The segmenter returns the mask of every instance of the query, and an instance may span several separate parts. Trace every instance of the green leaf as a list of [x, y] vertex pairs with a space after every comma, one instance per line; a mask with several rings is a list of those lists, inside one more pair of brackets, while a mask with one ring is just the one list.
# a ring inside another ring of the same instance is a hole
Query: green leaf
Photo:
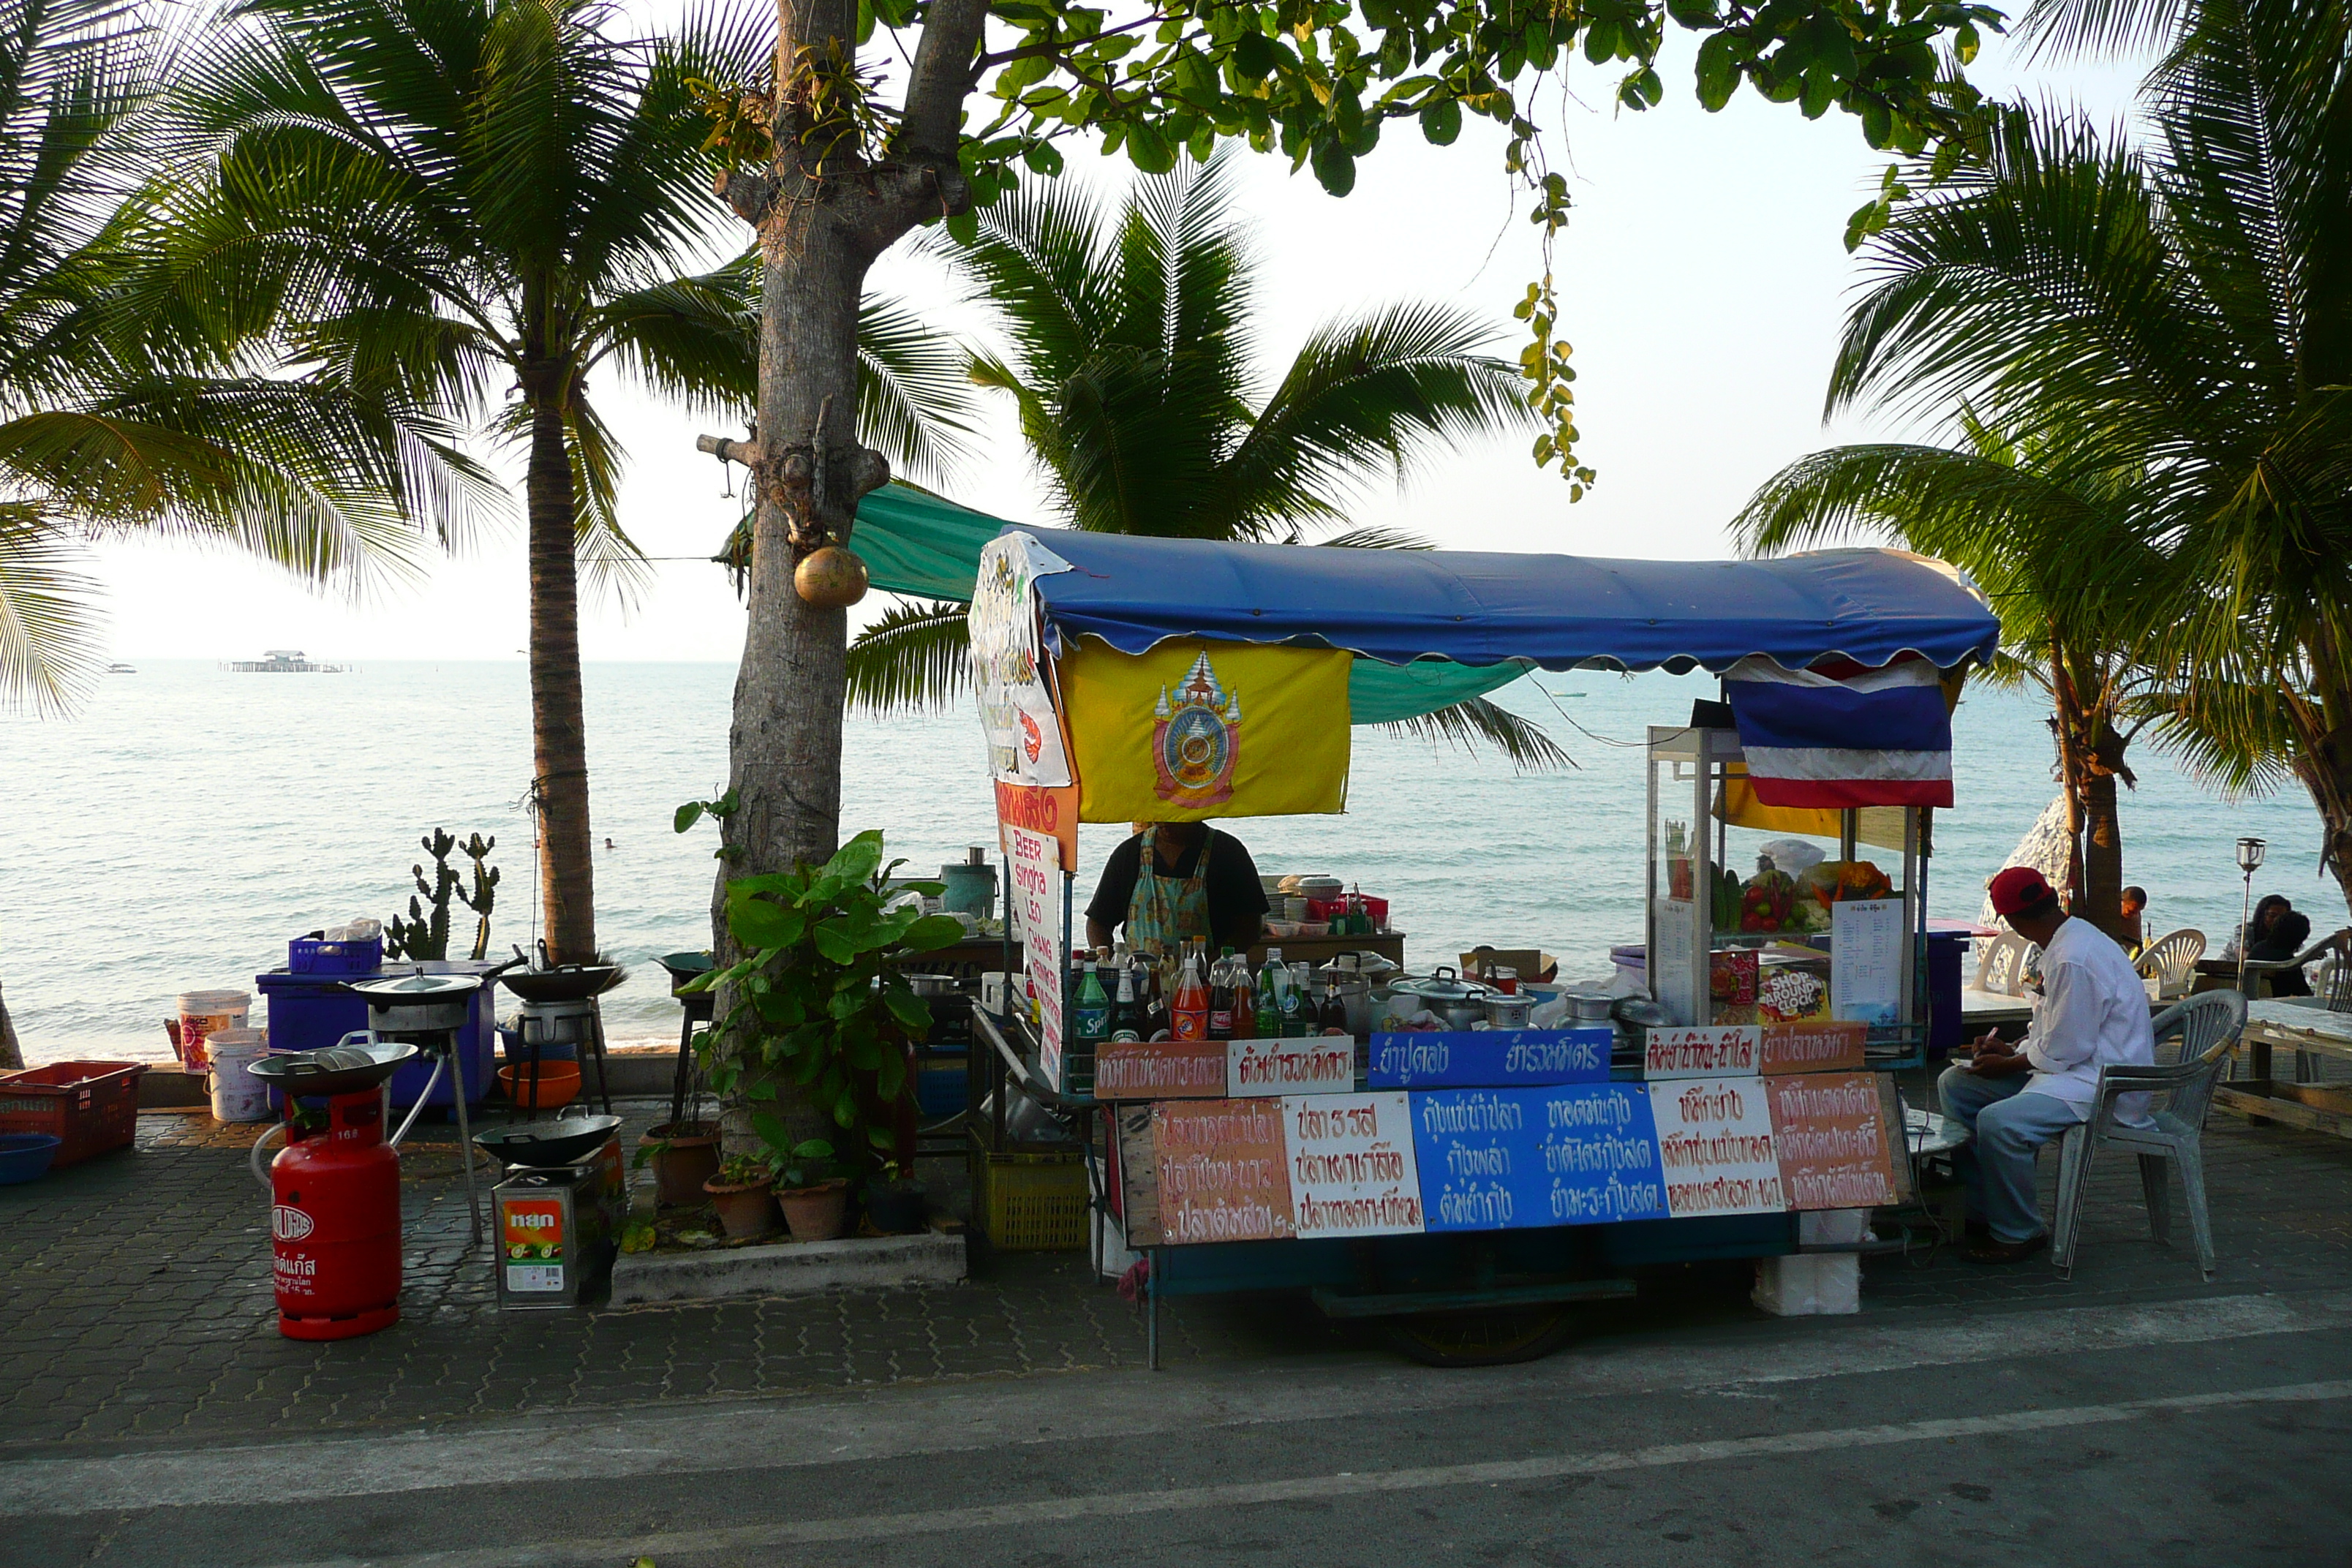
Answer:
[[921, 917], [906, 930], [901, 939], [902, 944], [919, 952], [929, 952], [955, 944], [965, 939], [963, 926], [951, 917], [941, 915]]
[[1129, 158], [1139, 171], [1148, 174], [1166, 174], [1174, 167], [1177, 151], [1171, 146], [1159, 125], [1147, 121], [1134, 123], [1129, 131], [1127, 142]]
[[1355, 160], [1344, 146], [1333, 140], [1318, 141], [1311, 156], [1312, 168], [1318, 182], [1328, 194], [1336, 197], [1345, 197], [1351, 192], [1355, 180]]
[[730, 904], [727, 919], [730, 934], [743, 946], [766, 949], [788, 948], [800, 942], [806, 921], [797, 910], [788, 910], [763, 900], [755, 899]]
[[1727, 33], [1716, 33], [1705, 39], [1698, 51], [1696, 69], [1698, 98], [1709, 113], [1721, 110], [1733, 96], [1740, 81], [1740, 60], [1738, 41]]
[[674, 819], [674, 832], [682, 834], [689, 830], [702, 816], [706, 808], [704, 802], [693, 801], [682, 805], [677, 808]]

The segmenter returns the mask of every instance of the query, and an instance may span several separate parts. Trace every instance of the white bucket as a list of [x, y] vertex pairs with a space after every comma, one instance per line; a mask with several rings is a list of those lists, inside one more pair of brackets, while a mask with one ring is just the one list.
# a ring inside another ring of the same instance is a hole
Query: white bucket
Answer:
[[237, 1028], [215, 1031], [208, 1039], [209, 1063], [207, 1077], [214, 1118], [223, 1122], [252, 1122], [268, 1120], [271, 1113], [267, 1082], [247, 1073], [247, 1066], [266, 1054], [265, 1039], [260, 1031]]
[[182, 1062], [189, 1072], [205, 1072], [208, 1065], [207, 1041], [213, 1035], [228, 1029], [242, 1030], [247, 1029], [251, 995], [243, 991], [193, 991], [180, 994], [178, 1002]]

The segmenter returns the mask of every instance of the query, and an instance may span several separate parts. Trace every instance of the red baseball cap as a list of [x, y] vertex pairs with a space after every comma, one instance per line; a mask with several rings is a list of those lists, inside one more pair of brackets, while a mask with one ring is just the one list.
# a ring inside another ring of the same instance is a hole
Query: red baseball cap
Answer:
[[2005, 918], [2025, 911], [2054, 898], [2054, 893], [2042, 872], [2032, 867], [2021, 866], [2004, 868], [1990, 880], [1990, 896], [1995, 912]]

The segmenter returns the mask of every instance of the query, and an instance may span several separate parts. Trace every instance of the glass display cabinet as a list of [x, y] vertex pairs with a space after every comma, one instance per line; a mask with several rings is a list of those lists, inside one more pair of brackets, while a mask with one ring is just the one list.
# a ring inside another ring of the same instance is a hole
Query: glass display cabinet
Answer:
[[1926, 1037], [1923, 813], [1914, 806], [1794, 810], [1757, 802], [1735, 729], [1651, 727], [1647, 745], [1646, 966], [1651, 993], [1675, 1023], [1692, 1026], [1858, 1020], [1868, 1026], [1867, 1054], [1874, 1066], [1895, 1067], [1923, 1059]]

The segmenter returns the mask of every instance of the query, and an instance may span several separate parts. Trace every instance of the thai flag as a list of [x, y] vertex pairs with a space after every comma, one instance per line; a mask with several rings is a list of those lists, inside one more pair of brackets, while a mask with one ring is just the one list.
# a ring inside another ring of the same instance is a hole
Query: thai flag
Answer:
[[1874, 669], [1849, 663], [1791, 672], [1762, 655], [1742, 659], [1723, 679], [1758, 801], [1785, 807], [1950, 806], [1953, 803], [1950, 721], [1937, 668], [1927, 658], [1912, 658]]

